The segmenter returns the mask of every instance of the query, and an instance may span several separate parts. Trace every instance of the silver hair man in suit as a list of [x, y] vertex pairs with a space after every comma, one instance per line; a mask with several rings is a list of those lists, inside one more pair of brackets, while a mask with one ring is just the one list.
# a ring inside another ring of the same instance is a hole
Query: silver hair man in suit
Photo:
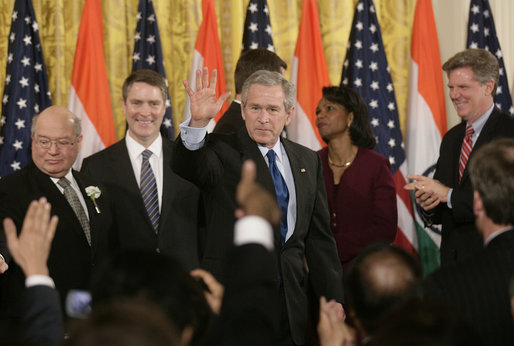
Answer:
[[447, 72], [448, 78], [449, 95], [462, 122], [448, 131], [443, 138], [440, 148], [440, 153], [433, 179], [418, 175], [407, 176], [415, 182], [408, 184], [405, 188], [415, 191], [416, 202], [423, 208], [426, 225], [442, 224], [441, 255], [441, 266], [473, 256], [481, 249], [481, 241], [474, 224], [473, 205], [473, 190], [467, 164], [479, 148], [495, 138], [509, 137], [514, 139], [514, 119], [494, 105], [494, 98], [497, 88], [499, 73], [498, 59], [491, 53], [482, 49], [467, 49], [450, 58], [443, 66], [443, 70]]
[[234, 213], [237, 207], [235, 192], [243, 161], [249, 158], [255, 162], [257, 169], [256, 180], [277, 199], [282, 211], [281, 226], [275, 228], [274, 239], [280, 276], [276, 278], [277, 288], [281, 297], [281, 335], [279, 343], [286, 345], [301, 345], [307, 343], [308, 317], [308, 306], [306, 290], [310, 283], [315, 295], [342, 301], [341, 267], [333, 237], [329, 228], [329, 216], [320, 159], [315, 152], [280, 137], [282, 130], [290, 121], [294, 110], [295, 98], [295, 88], [280, 73], [260, 70], [251, 75], [243, 85], [241, 110], [245, 125], [239, 132], [228, 135], [207, 134], [206, 126], [230, 94], [226, 92], [217, 99], [215, 95], [216, 72], [213, 71], [210, 83], [207, 69], [197, 71], [197, 91], [193, 91], [185, 81], [186, 89], [191, 99], [191, 118], [181, 124], [181, 134], [176, 143], [176, 155], [173, 161], [173, 168], [179, 175], [194, 182], [202, 191], [206, 212], [206, 231], [201, 265], [223, 282], [224, 261], [233, 237]]

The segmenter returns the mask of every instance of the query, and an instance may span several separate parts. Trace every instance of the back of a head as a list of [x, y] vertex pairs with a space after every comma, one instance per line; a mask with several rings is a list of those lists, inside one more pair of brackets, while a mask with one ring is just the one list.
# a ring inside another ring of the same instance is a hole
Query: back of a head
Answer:
[[377, 243], [368, 247], [359, 254], [345, 277], [345, 289], [350, 307], [364, 330], [369, 335], [373, 334], [377, 327], [380, 316], [396, 304], [413, 297], [417, 297], [420, 293], [420, 285], [422, 278], [422, 273], [418, 262], [404, 250], [389, 244]]
[[513, 175], [514, 169], [514, 139], [510, 138], [505, 138], [501, 139], [497, 139], [479, 148], [473, 155], [470, 160], [469, 167], [469, 174], [474, 188], [479, 194], [482, 201], [488, 218], [498, 225], [514, 225], [514, 179]]
[[150, 251], [140, 250], [125, 250], [116, 254], [108, 261], [104, 265], [93, 278], [92, 291], [93, 310], [99, 305], [122, 298], [141, 298], [146, 299], [161, 307], [168, 317], [181, 332], [186, 326], [191, 326], [198, 337], [204, 332], [210, 317], [210, 309], [206, 301], [202, 290], [179, 261], [167, 256]]
[[86, 320], [78, 321], [72, 327], [69, 340], [65, 341], [65, 345], [80, 346], [123, 346], [128, 345], [151, 346], [172, 346], [181, 344], [180, 335], [177, 330], [165, 315], [160, 308], [148, 301], [137, 299], [123, 299], [112, 301], [96, 307]]
[[380, 321], [380, 325], [373, 337], [372, 345], [389, 346], [408, 346], [412, 345], [421, 346], [464, 346], [483, 345], [477, 332], [464, 320], [462, 316], [448, 306], [436, 301], [420, 300], [411, 300], [393, 308], [387, 313], [383, 317]]
[[287, 64], [275, 53], [264, 48], [258, 48], [256, 49], [248, 50], [241, 53], [241, 55], [237, 62], [234, 74], [235, 88], [236, 94], [240, 94], [242, 92], [243, 84], [250, 75], [259, 70], [265, 70], [282, 73], [280, 72], [287, 69]]

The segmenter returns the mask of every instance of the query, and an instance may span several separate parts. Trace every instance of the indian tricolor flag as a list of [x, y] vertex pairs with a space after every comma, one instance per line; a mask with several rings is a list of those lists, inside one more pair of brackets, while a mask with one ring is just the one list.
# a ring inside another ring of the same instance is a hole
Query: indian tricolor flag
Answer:
[[[202, 0], [202, 9], [203, 19], [198, 32], [193, 57], [193, 61], [189, 81], [192, 90], [196, 90], [196, 71], [204, 67], [208, 67], [210, 74], [213, 69], [217, 69], [216, 99], [226, 91], [226, 85], [223, 61], [218, 33], [217, 20], [214, 0]], [[209, 133], [214, 128], [215, 124], [228, 108], [227, 103], [224, 103], [220, 111], [208, 125]], [[185, 120], [191, 117], [189, 96], [187, 96], [183, 119]]]
[[330, 82], [321, 38], [318, 5], [316, 0], [303, 0], [301, 21], [297, 43], [292, 65], [291, 78], [291, 82], [296, 85], [297, 91], [297, 98], [296, 109], [291, 121], [287, 128], [287, 137], [293, 141], [315, 150], [321, 149], [325, 144], [321, 138], [315, 123], [316, 117], [315, 110], [319, 101], [322, 96], [322, 86], [330, 86]]
[[116, 142], [113, 120], [113, 116], [104, 56], [103, 39], [102, 12], [100, 0], [86, 0], [83, 9], [76, 47], [68, 104], [68, 108], [81, 119], [83, 137], [81, 150], [74, 164], [74, 169], [80, 169], [83, 159], [88, 156]]
[[[418, 0], [415, 12], [412, 36], [409, 90], [408, 99], [407, 137], [406, 149], [409, 174], [421, 174], [427, 176], [433, 175], [438, 157], [441, 140], [447, 129], [446, 113], [440, 53], [431, 0]], [[419, 206], [416, 205], [415, 215], [418, 241], [418, 252], [425, 275], [439, 266], [440, 230], [435, 228], [425, 228], [421, 216]]]

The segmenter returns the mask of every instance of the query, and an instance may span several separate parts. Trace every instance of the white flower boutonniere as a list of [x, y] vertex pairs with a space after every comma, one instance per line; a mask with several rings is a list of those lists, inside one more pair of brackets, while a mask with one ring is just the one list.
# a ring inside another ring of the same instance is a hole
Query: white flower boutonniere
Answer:
[[98, 198], [101, 196], [101, 190], [96, 186], [89, 186], [85, 188], [86, 193], [91, 199], [95, 207], [96, 212], [99, 214], [101, 213], [99, 208], [98, 207], [96, 200]]

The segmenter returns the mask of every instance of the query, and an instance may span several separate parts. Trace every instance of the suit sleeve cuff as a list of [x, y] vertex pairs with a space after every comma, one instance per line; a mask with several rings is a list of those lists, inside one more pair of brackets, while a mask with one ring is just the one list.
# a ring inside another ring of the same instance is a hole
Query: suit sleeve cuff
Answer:
[[45, 275], [32, 275], [28, 277], [27, 277], [25, 281], [25, 285], [27, 288], [30, 287], [41, 285], [50, 287], [55, 288], [54, 280], [50, 277]]
[[191, 120], [187, 119], [179, 125], [180, 128], [181, 138], [184, 145], [187, 149], [192, 151], [197, 150], [203, 147], [205, 139], [207, 132], [207, 127], [200, 128], [196, 128], [188, 126], [190, 121]]
[[270, 251], [273, 251], [274, 246], [273, 243], [273, 230], [268, 221], [259, 216], [246, 216], [236, 221], [234, 232], [234, 242], [236, 246], [252, 243], [260, 244]]

